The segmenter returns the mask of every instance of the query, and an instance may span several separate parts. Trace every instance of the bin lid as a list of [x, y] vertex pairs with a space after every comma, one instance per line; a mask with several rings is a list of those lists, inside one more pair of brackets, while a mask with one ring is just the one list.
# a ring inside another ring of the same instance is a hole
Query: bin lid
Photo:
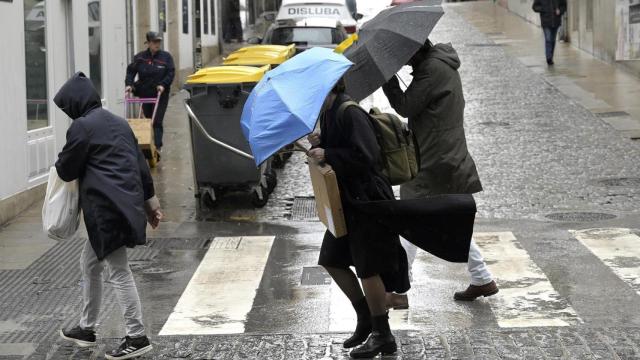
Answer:
[[276, 65], [280, 64], [287, 60], [295, 54], [295, 44], [288, 45], [290, 46], [278, 45], [260, 45], [245, 47], [235, 51], [225, 58], [222, 65], [266, 65], [264, 64]]
[[189, 76], [186, 82], [188, 84], [222, 84], [255, 83], [259, 82], [266, 72], [270, 70], [269, 64], [261, 67], [245, 66], [217, 66], [204, 68]]

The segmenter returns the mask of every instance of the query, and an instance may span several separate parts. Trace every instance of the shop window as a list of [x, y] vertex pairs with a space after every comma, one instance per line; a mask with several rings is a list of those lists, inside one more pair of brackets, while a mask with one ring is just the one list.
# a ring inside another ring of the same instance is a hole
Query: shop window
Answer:
[[216, 15], [215, 0], [210, 0], [211, 18], [211, 34], [214, 35], [216, 34]]
[[569, 5], [569, 10], [568, 10], [571, 16], [572, 20], [572, 30], [576, 32], [579, 31], [579, 23], [580, 19], [579, 15], [580, 11], [579, 4], [574, 2], [570, 2]]
[[159, 29], [160, 33], [164, 33], [167, 31], [166, 12], [166, 0], [160, 0], [158, 6], [158, 11]]
[[594, 12], [594, 8], [593, 10], [594, 5], [593, 0], [587, 0], [585, 5], [586, 5], [586, 29], [587, 31], [591, 31], [593, 30]]
[[90, 0], [88, 3], [88, 22], [89, 44], [89, 76], [94, 86], [102, 98], [103, 91], [102, 86], [102, 75], [101, 42], [101, 32], [102, 28], [101, 23], [101, 15], [100, 0]]
[[202, 4], [203, 6], [203, 30], [204, 34], [208, 34], [209, 32], [209, 17], [208, 4], [208, 0], [203, 0]]
[[199, 39], [200, 37], [201, 39], [201, 19], [202, 21], [201, 16], [200, 0], [196, 0], [194, 4], [195, 6], [194, 23], [195, 21], [195, 37]]
[[182, 0], [182, 32], [185, 34], [189, 34], [189, 0]]
[[36, 0], [24, 0], [25, 53], [26, 98], [27, 116], [27, 126], [28, 130], [33, 130], [49, 126], [48, 107], [47, 76], [47, 71], [46, 16], [45, 10], [46, 6], [46, 1]]

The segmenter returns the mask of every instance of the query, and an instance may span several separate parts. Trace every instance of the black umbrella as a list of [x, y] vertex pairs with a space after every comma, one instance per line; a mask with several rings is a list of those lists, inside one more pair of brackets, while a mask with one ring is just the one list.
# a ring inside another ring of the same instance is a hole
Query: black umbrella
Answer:
[[355, 64], [345, 75], [347, 91], [355, 100], [360, 101], [375, 91], [400, 70], [423, 45], [440, 18], [444, 13], [439, 0], [418, 1], [389, 8], [384, 10], [362, 26], [358, 34], [358, 41], [346, 50], [344, 55]]

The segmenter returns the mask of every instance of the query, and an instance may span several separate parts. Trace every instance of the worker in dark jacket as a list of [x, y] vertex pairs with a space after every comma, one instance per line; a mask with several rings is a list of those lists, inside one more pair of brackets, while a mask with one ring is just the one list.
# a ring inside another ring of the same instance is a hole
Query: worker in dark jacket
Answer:
[[[155, 98], [160, 94], [153, 125], [154, 131], [154, 140], [157, 150], [160, 151], [163, 145], [163, 120], [168, 104], [170, 92], [170, 87], [174, 79], [175, 73], [175, 68], [173, 59], [170, 53], [161, 49], [161, 45], [162, 37], [156, 32], [151, 31], [146, 34], [148, 48], [145, 50], [135, 55], [132, 63], [128, 65], [125, 83], [127, 92], [133, 92], [134, 95], [144, 98]], [[151, 118], [153, 114], [153, 104], [144, 104], [143, 110], [146, 117]], [[136, 82], [136, 74], [138, 78]]]
[[[351, 352], [353, 358], [369, 358], [381, 353], [393, 353], [397, 350], [395, 340], [390, 330], [386, 308], [386, 291], [406, 292], [409, 288], [407, 258], [396, 233], [355, 208], [355, 203], [395, 199], [390, 183], [380, 173], [380, 149], [371, 123], [366, 113], [356, 106], [348, 106], [339, 117], [341, 105], [351, 99], [344, 92], [344, 84], [340, 82], [326, 99], [321, 120], [321, 133], [308, 136], [313, 147], [308, 154], [317, 161], [329, 164], [336, 173], [348, 232], [345, 237], [335, 238], [328, 230], [325, 234], [320, 251], [319, 264], [324, 267], [351, 302], [357, 314], [357, 325], [354, 334], [342, 344], [347, 349], [365, 343]], [[356, 274], [349, 267], [354, 265]]]
[[[427, 40], [425, 44], [408, 63], [413, 69], [413, 79], [406, 91], [402, 91], [395, 76], [382, 88], [391, 105], [400, 115], [408, 118], [410, 128], [415, 134], [420, 153], [420, 171], [415, 179], [401, 186], [401, 199], [412, 199], [429, 197], [444, 194], [473, 194], [483, 190], [474, 161], [468, 151], [463, 123], [465, 102], [459, 73], [460, 61], [456, 52], [450, 44], [438, 44], [434, 46]], [[498, 289], [490, 274], [475, 242], [471, 241], [468, 262], [468, 269], [471, 274], [471, 285], [464, 291], [454, 293], [454, 298], [458, 300], [473, 300], [480, 296], [488, 296], [497, 293]], [[415, 257], [416, 247], [412, 244], [402, 241], [408, 254], [410, 267]], [[390, 296], [390, 306], [405, 305], [406, 296], [397, 297]]]
[[117, 294], [125, 319], [126, 337], [119, 349], [114, 350], [106, 355], [107, 359], [117, 359], [135, 354], [140, 355], [151, 350], [151, 345], [145, 333], [139, 296], [127, 259], [126, 248], [145, 244], [147, 220], [155, 228], [162, 216], [148, 166], [131, 129], [126, 121], [101, 107], [101, 99], [91, 82], [83, 73], [77, 73], [63, 85], [54, 98], [54, 103], [73, 120], [67, 132], [67, 141], [55, 164], [59, 177], [65, 181], [79, 180], [80, 202], [88, 235], [81, 257], [83, 309], [79, 324], [75, 328], [60, 331], [62, 337], [84, 347], [94, 345], [96, 341], [95, 332], [102, 298], [103, 272], [105, 266], [109, 265], [109, 280]]
[[551, 66], [554, 64], [553, 58], [558, 30], [562, 23], [562, 17], [567, 9], [567, 4], [566, 0], [535, 0], [532, 7], [534, 11], [540, 14], [541, 25], [544, 31], [545, 43], [545, 50], [547, 64]]

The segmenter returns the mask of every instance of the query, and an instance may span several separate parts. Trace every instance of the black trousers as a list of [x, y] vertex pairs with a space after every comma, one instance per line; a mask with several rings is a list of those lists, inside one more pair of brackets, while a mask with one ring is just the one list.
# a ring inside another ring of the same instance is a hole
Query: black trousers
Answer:
[[[161, 148], [163, 145], [163, 121], [166, 110], [168, 105], [169, 97], [169, 92], [167, 88], [160, 97], [156, 112], [153, 126], [154, 130], [154, 142], [157, 148]], [[153, 104], [144, 104], [143, 109], [144, 115], [149, 118], [153, 117], [153, 112], [154, 108]]]

